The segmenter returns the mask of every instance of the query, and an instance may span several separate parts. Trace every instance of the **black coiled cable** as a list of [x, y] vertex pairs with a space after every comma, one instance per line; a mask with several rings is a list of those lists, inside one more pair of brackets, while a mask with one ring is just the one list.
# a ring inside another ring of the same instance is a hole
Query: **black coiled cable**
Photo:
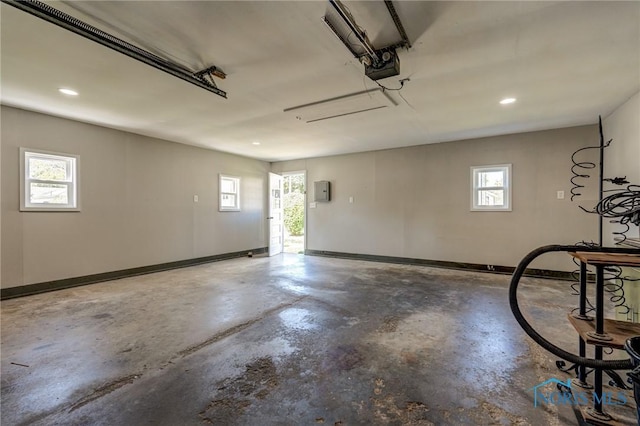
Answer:
[[[580, 152], [592, 149], [601, 149], [600, 145], [596, 146], [590, 146], [581, 148], [575, 151], [571, 156], [571, 160], [573, 164], [571, 168], [572, 177], [570, 179], [572, 186], [570, 190], [572, 202], [574, 198], [582, 195], [581, 188], [586, 187], [577, 180], [582, 179], [586, 179], [590, 178], [590, 174], [583, 171], [588, 170], [596, 168], [596, 163], [591, 161], [577, 161], [576, 157]], [[612, 140], [610, 140], [602, 147], [608, 147]]]
[[629, 306], [627, 306], [624, 288], [624, 282], [625, 280], [622, 276], [622, 269], [618, 266], [609, 266], [604, 268], [604, 280], [605, 278], [604, 290], [610, 294], [610, 299], [615, 308], [620, 308], [623, 309], [616, 312], [627, 315], [630, 310]]
[[630, 222], [636, 226], [640, 226], [640, 185], [632, 185], [627, 185], [626, 189], [616, 191], [612, 194], [605, 197], [595, 206], [595, 212], [601, 216], [609, 218], [617, 218], [626, 219], [627, 223]]
[[[604, 274], [605, 282], [604, 289], [609, 295], [609, 299], [619, 314], [628, 314], [631, 310], [626, 301], [624, 286], [624, 281], [639, 281], [629, 277], [622, 277], [622, 269], [617, 266], [609, 266], [604, 268]], [[571, 285], [572, 295], [576, 296], [580, 296], [580, 270], [576, 269], [571, 272], [572, 281]], [[577, 244], [576, 247], [583, 247], [597, 250], [600, 246], [594, 243], [583, 242]], [[595, 310], [594, 306], [585, 294], [586, 307], [585, 316]], [[579, 269], [579, 263], [574, 257], [572, 260]], [[587, 273], [593, 273], [593, 270], [588, 268]], [[575, 308], [572, 313], [578, 312], [579, 308]]]
[[619, 220], [611, 220], [610, 223], [619, 225], [624, 227], [624, 228], [612, 231], [614, 237], [614, 241], [617, 241], [621, 243], [627, 241], [627, 234], [630, 230], [629, 219], [623, 218]]
[[617, 242], [624, 242], [627, 238], [626, 234], [630, 229], [630, 223], [640, 227], [640, 185], [630, 184], [625, 189], [613, 190], [608, 190], [611, 194], [601, 199], [593, 209], [589, 210], [579, 206], [582, 210], [588, 213], [595, 213], [602, 217], [614, 219], [609, 222], [619, 224], [625, 229], [612, 232], [620, 240]]

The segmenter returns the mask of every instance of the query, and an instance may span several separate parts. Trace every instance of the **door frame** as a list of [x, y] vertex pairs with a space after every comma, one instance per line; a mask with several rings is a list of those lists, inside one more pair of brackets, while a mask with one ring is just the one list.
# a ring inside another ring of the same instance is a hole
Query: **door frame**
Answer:
[[281, 172], [281, 176], [292, 175], [296, 175], [303, 174], [304, 190], [303, 198], [304, 202], [303, 206], [304, 224], [303, 252], [306, 252], [307, 247], [308, 235], [308, 226], [307, 201], [308, 203], [307, 197], [308, 191], [307, 178], [307, 174], [306, 170], [299, 170], [293, 171]]
[[[273, 256], [282, 253], [284, 248], [284, 221], [283, 190], [283, 176], [277, 173], [269, 172], [268, 179], [268, 214], [267, 218], [268, 228], [268, 255]], [[272, 207], [273, 205], [273, 198], [272, 194], [273, 190], [273, 183], [275, 179], [279, 179], [280, 183], [279, 187], [280, 195], [280, 208], [281, 212], [279, 220], [280, 222], [280, 242], [279, 249], [274, 248], [272, 244], [272, 224], [274, 219]]]

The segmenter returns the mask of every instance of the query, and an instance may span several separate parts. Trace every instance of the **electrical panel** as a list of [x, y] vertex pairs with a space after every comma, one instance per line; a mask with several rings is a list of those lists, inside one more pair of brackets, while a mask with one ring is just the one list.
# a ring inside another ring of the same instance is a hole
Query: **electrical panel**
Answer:
[[319, 202], [326, 202], [330, 201], [330, 181], [315, 181], [314, 184], [314, 201]]

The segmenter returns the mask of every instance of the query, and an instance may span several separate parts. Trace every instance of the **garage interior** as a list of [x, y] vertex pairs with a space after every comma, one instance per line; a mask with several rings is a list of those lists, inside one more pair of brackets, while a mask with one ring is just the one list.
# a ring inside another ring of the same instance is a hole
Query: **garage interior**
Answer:
[[[1, 195], [1, 421], [9, 425], [93, 424], [376, 424], [403, 425], [512, 424], [516, 425], [637, 424], [637, 409], [627, 371], [618, 371], [623, 384], [604, 374], [605, 412], [612, 418], [585, 417], [585, 404], [549, 397], [555, 386], [575, 378], [578, 370], [560, 371], [559, 358], [533, 341], [515, 320], [509, 298], [512, 271], [531, 250], [552, 244], [617, 247], [638, 258], [640, 200], [640, 3], [634, 2], [229, 1], [49, 2], [3, 0], [0, 5]], [[562, 251], [536, 258], [520, 282], [519, 307], [541, 335], [566, 351], [577, 353], [579, 336], [568, 318], [579, 304], [578, 265]], [[607, 317], [639, 328], [640, 267], [625, 265], [600, 302], [589, 270], [590, 316], [601, 307]], [[282, 176], [304, 174], [303, 254], [283, 253]], [[603, 197], [626, 191], [625, 220], [593, 213]], [[59, 163], [71, 170], [69, 180], [34, 175], [34, 165]], [[500, 170], [501, 184], [479, 186], [475, 176]], [[604, 352], [604, 359], [630, 359], [620, 345]], [[591, 358], [602, 345], [587, 345]]]

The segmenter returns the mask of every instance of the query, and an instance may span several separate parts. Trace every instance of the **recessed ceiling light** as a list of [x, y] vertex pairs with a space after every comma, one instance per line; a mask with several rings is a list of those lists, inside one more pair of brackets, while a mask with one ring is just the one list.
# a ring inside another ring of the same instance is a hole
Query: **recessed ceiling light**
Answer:
[[262, 144], [260, 142], [256, 141], [252, 142], [253, 145], [257, 145], [255, 146]]
[[58, 91], [63, 94], [71, 96], [78, 96], [78, 92], [75, 91], [70, 89], [64, 88], [59, 88]]
[[516, 99], [514, 98], [505, 98], [500, 101], [500, 104], [505, 105], [510, 104], [516, 102]]

